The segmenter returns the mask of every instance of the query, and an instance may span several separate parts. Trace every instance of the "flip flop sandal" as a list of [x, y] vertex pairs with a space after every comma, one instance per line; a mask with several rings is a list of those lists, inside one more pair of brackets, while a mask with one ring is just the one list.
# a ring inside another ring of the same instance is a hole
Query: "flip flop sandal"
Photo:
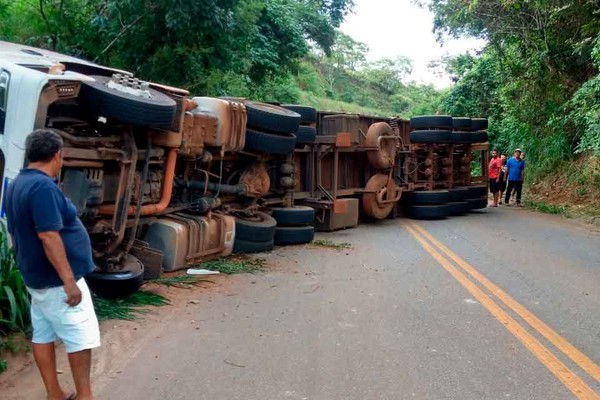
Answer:
[[75, 392], [71, 392], [65, 399], [66, 400], [76, 400], [77, 398], [77, 394]]

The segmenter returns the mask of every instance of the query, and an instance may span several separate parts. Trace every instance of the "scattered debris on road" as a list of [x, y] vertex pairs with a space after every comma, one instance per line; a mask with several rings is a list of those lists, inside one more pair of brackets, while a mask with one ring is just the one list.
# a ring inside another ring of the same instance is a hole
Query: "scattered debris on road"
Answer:
[[352, 244], [350, 243], [345, 242], [341, 243], [336, 243], [330, 240], [314, 240], [307, 245], [310, 247], [316, 247], [329, 248], [333, 249], [338, 250], [352, 249]]

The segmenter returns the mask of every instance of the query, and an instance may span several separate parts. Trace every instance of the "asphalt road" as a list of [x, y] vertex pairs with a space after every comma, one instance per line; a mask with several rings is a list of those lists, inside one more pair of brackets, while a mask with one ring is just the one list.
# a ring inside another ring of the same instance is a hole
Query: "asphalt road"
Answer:
[[[168, 399], [253, 400], [299, 399], [322, 400], [443, 399], [471, 400], [494, 399], [599, 399], [600, 389], [600, 254], [600, 232], [562, 219], [513, 208], [500, 208], [441, 221], [389, 220], [319, 237], [353, 244], [350, 250], [297, 247], [282, 248], [264, 256], [270, 265], [267, 273], [212, 278], [216, 282], [194, 290], [168, 289], [173, 304], [134, 322], [107, 321], [102, 324], [103, 346], [94, 353], [93, 382], [99, 399]], [[0, 400], [44, 399], [44, 389], [32, 361], [8, 361], [13, 372], [0, 375]], [[65, 387], [72, 387], [62, 347], [57, 361]]]
[[100, 386], [100, 399], [462, 399], [591, 399], [600, 395], [600, 285], [600, 234], [587, 227], [523, 210], [501, 208], [441, 221], [392, 220], [331, 234], [319, 235], [323, 238], [352, 243], [353, 249], [341, 251], [300, 247], [280, 249], [266, 257], [274, 267], [269, 273], [247, 276], [228, 290], [199, 296], [197, 303], [159, 328], [155, 338]]

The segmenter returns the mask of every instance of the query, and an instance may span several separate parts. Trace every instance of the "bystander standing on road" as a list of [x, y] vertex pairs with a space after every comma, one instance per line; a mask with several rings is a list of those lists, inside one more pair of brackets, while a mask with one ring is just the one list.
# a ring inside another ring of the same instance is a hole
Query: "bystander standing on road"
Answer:
[[505, 200], [506, 205], [509, 206], [510, 197], [513, 190], [516, 190], [516, 202], [517, 206], [521, 206], [522, 190], [525, 167], [525, 161], [520, 158], [522, 153], [520, 149], [516, 149], [513, 156], [508, 160], [506, 165], [508, 182]]
[[499, 181], [500, 171], [502, 167], [502, 162], [498, 155], [498, 152], [495, 148], [492, 152], [492, 156], [488, 166], [489, 189], [493, 197], [493, 207], [498, 207], [499, 195]]
[[501, 169], [500, 170], [498, 187], [499, 191], [499, 204], [502, 204], [503, 199], [505, 190], [506, 190], [506, 182], [507, 178], [506, 173], [507, 169], [506, 167], [507, 159], [507, 155], [503, 152], [500, 157], [502, 165]]
[[[77, 216], [75, 207], [64, 195], [53, 180], [59, 173], [62, 167], [62, 138], [50, 128], [33, 131], [26, 139], [26, 156], [29, 163], [8, 187], [6, 197], [6, 210], [8, 226], [16, 254], [19, 270], [31, 296], [31, 316], [33, 328], [32, 348], [34, 357], [47, 391], [47, 399], [54, 400], [75, 399], [84, 400], [93, 399], [90, 381], [91, 349], [100, 346], [99, 328], [90, 293], [83, 277], [94, 270], [90, 239], [83, 225]], [[55, 342], [59, 338], [65, 345], [77, 392], [68, 394], [61, 389], [56, 368]]]

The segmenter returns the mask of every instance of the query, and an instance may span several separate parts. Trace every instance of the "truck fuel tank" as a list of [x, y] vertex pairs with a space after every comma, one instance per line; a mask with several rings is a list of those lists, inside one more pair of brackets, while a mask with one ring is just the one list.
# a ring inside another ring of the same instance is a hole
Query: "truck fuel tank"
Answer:
[[149, 227], [143, 240], [148, 243], [148, 247], [163, 252], [163, 270], [167, 272], [183, 269], [193, 265], [199, 264], [210, 259], [225, 257], [232, 253], [235, 230], [235, 219], [231, 216], [212, 213], [209, 217], [183, 213], [175, 213], [161, 218]]

